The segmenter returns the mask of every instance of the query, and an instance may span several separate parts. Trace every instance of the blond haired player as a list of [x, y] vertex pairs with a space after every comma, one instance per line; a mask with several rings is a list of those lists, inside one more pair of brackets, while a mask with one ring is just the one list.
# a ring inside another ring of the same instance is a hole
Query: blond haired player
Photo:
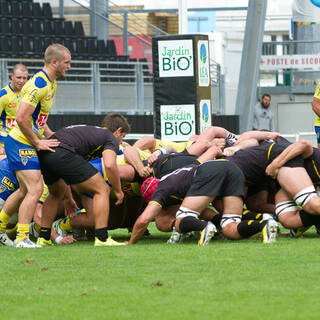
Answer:
[[[15, 242], [16, 247], [34, 248], [38, 246], [29, 240], [29, 226], [38, 202], [43, 190], [39, 161], [37, 155], [37, 150], [46, 150], [54, 152], [52, 148], [58, 146], [59, 142], [55, 139], [47, 140], [42, 139], [44, 135], [47, 138], [53, 134], [46, 124], [53, 103], [53, 99], [57, 88], [56, 79], [60, 77], [64, 77], [70, 67], [71, 59], [70, 51], [62, 45], [57, 43], [49, 46], [46, 50], [44, 56], [45, 64], [42, 70], [33, 76], [25, 85], [22, 90], [22, 98], [16, 116], [16, 122], [14, 127], [6, 139], [5, 150], [8, 158], [10, 170], [15, 171], [20, 187], [21, 192], [25, 195], [19, 207], [18, 219], [17, 236]], [[8, 215], [2, 210], [0, 214], [0, 220], [4, 222], [8, 220]]]
[[5, 139], [10, 131], [13, 127], [16, 114], [21, 98], [21, 92], [22, 88], [28, 79], [28, 70], [26, 66], [22, 64], [15, 64], [13, 68], [11, 76], [11, 82], [6, 86], [0, 90], [0, 155], [1, 159], [5, 155], [4, 146]]

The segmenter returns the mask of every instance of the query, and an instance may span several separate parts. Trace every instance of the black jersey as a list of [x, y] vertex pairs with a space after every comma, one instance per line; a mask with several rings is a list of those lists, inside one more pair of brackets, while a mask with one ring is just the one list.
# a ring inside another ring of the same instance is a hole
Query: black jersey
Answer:
[[181, 203], [192, 183], [193, 177], [195, 172], [199, 165], [193, 164], [178, 169], [166, 175], [161, 178], [159, 184], [154, 193], [150, 201], [154, 201], [158, 203], [163, 207], [167, 207], [176, 204]]
[[320, 150], [317, 148], [313, 148], [313, 154], [309, 157], [304, 160], [304, 166], [314, 185], [320, 186]]
[[200, 163], [196, 162], [197, 156], [191, 155], [187, 155], [184, 153], [172, 153], [168, 154], [160, 155], [156, 161], [152, 164], [153, 175], [158, 178], [160, 178], [167, 174], [172, 172], [177, 169], [190, 164], [198, 164]]
[[119, 146], [117, 141], [113, 134], [108, 129], [100, 127], [95, 126], [81, 125], [76, 125], [63, 128], [56, 131], [49, 139], [58, 139], [60, 142], [59, 147], [63, 148], [76, 153], [82, 156], [88, 160], [93, 160], [102, 157], [103, 150], [112, 150], [117, 154], [119, 150]]

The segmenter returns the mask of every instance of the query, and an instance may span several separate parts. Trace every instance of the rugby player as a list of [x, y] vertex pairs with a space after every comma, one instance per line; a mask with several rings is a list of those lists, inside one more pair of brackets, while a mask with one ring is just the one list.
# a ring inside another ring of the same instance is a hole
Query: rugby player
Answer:
[[16, 114], [21, 98], [21, 92], [22, 88], [28, 79], [28, 70], [26, 66], [22, 64], [15, 64], [13, 68], [11, 76], [11, 82], [5, 87], [0, 90], [0, 120], [1, 118], [0, 127], [0, 157], [4, 157], [5, 155], [4, 145], [5, 139], [10, 131], [13, 127]]
[[[44, 56], [45, 64], [42, 70], [33, 76], [25, 85], [22, 90], [22, 96], [16, 116], [16, 121], [14, 127], [6, 138], [5, 149], [8, 159], [10, 169], [14, 171], [19, 182], [21, 192], [25, 195], [20, 205], [18, 217], [17, 236], [15, 243], [16, 247], [34, 248], [38, 246], [29, 240], [29, 225], [36, 209], [37, 203], [43, 191], [43, 185], [39, 163], [37, 155], [37, 150], [47, 150], [54, 152], [52, 148], [60, 144], [56, 139], [46, 140], [42, 139], [43, 135], [47, 138], [53, 133], [46, 124], [48, 116], [52, 107], [53, 101], [57, 86], [56, 79], [60, 77], [64, 77], [70, 67], [71, 57], [70, 52], [67, 48], [60, 44], [52, 44], [46, 50]], [[2, 220], [6, 213], [2, 210], [0, 214]], [[10, 197], [14, 197], [13, 193]]]
[[170, 206], [181, 203], [176, 215], [174, 226], [177, 231], [181, 233], [187, 233], [191, 231], [200, 231], [200, 238], [197, 244], [201, 246], [207, 245], [216, 231], [214, 223], [201, 221], [198, 218], [201, 212], [206, 209], [209, 203], [213, 201], [216, 197], [221, 197], [224, 205], [223, 214], [221, 222], [222, 231], [225, 236], [231, 239], [238, 239], [249, 237], [258, 232], [263, 231], [263, 241], [267, 243], [275, 241], [276, 231], [276, 224], [273, 220], [263, 221], [241, 221], [244, 191], [244, 177], [241, 171], [234, 165], [226, 161], [212, 160], [204, 163], [200, 165], [192, 164], [176, 170], [171, 173], [164, 176], [160, 179], [153, 178], [149, 178], [143, 183], [142, 192], [146, 200], [150, 200], [147, 207], [135, 223], [130, 240], [127, 244], [134, 244], [142, 237], [149, 223], [159, 215], [162, 209], [166, 210]]
[[87, 161], [102, 157], [103, 159], [103, 168], [114, 190], [115, 195], [117, 199], [116, 204], [121, 204], [123, 200], [124, 195], [121, 189], [119, 174], [116, 162], [116, 157], [119, 150], [119, 143], [121, 143], [123, 138], [129, 131], [130, 127], [126, 119], [119, 114], [119, 118], [123, 120], [121, 126], [116, 129], [113, 133], [106, 128], [83, 125], [70, 126], [57, 131], [50, 139], [56, 139], [60, 142], [59, 146], [55, 147], [55, 152], [40, 150], [38, 154], [45, 183], [49, 186], [49, 195], [44, 204], [40, 233], [37, 243], [40, 245], [51, 245], [50, 234], [52, 224], [57, 214], [57, 209], [60, 202], [64, 197], [68, 199], [65, 205], [67, 215], [75, 212], [77, 208], [76, 204], [71, 195], [70, 184], [79, 193], [90, 193], [93, 197], [93, 207], [92, 209], [95, 221], [95, 246], [122, 245], [108, 237], [107, 227], [109, 211], [109, 196], [110, 190], [102, 177], [97, 170]]

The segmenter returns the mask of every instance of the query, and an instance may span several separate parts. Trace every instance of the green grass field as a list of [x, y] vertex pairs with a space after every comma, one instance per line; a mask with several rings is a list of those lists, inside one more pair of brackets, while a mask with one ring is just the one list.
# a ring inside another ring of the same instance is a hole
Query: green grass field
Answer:
[[[291, 239], [282, 235], [275, 244], [264, 245], [258, 240], [254, 239], [239, 241], [214, 240], [206, 247], [197, 247], [194, 239], [187, 239], [185, 243], [176, 245], [167, 245], [168, 234], [157, 232], [153, 226], [149, 228], [153, 238], [141, 240], [137, 245], [121, 247], [95, 248], [92, 242], [79, 242], [74, 245], [59, 246], [37, 249], [18, 249], [1, 246], [0, 266], [1, 304], [0, 319], [69, 319], [256, 319], [318, 319], [320, 292], [320, 240], [313, 229], [300, 239]], [[128, 234], [126, 230], [116, 230], [110, 232], [116, 240], [127, 240]]]

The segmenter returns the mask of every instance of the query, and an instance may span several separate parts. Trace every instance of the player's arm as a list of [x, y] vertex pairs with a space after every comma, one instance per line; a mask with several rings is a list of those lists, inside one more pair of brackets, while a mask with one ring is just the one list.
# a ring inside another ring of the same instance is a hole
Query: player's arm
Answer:
[[25, 102], [21, 102], [18, 109], [16, 116], [16, 120], [18, 124], [20, 129], [25, 136], [36, 149], [44, 150], [48, 150], [54, 152], [54, 150], [50, 147], [55, 147], [59, 145], [59, 141], [55, 139], [49, 140], [43, 140], [39, 139], [37, 135], [34, 132], [32, 127], [31, 118], [33, 113], [35, 109], [34, 106], [31, 105]]
[[161, 207], [158, 203], [154, 202], [149, 202], [149, 203], [143, 212], [136, 221], [133, 228], [132, 232], [131, 237], [128, 244], [135, 244], [144, 234], [149, 224], [157, 215], [161, 211]]
[[49, 139], [54, 133], [47, 124], [44, 126], [44, 130], [43, 134], [46, 139]]
[[139, 152], [136, 147], [131, 146], [127, 146], [124, 150], [124, 157], [127, 163], [131, 164], [135, 169], [141, 177], [145, 178], [149, 176], [151, 174], [152, 170], [147, 166], [146, 168], [143, 164], [141, 160]]
[[156, 139], [153, 137], [147, 136], [145, 136], [139, 139], [139, 140], [135, 142], [133, 146], [140, 149], [140, 150], [144, 150], [149, 149], [151, 153], [152, 152], [155, 150], [156, 144]]
[[304, 159], [311, 156], [313, 152], [313, 149], [311, 145], [308, 141], [304, 140], [300, 140], [300, 141], [294, 143], [290, 145], [281, 152], [281, 154], [276, 157], [268, 166], [265, 171], [267, 175], [276, 178], [277, 175], [279, 170], [285, 163], [294, 158], [298, 156], [302, 156]]
[[150, 165], [150, 166], [158, 159], [160, 155], [165, 154], [173, 153], [177, 151], [171, 146], [167, 145], [168, 146], [164, 146], [159, 149], [155, 150], [148, 158], [148, 165]]
[[312, 105], [312, 109], [316, 114], [316, 115], [320, 117], [320, 99], [316, 97], [313, 97]]
[[102, 156], [103, 165], [104, 169], [109, 181], [111, 184], [114, 190], [114, 192], [117, 198], [117, 200], [115, 204], [118, 205], [122, 203], [124, 196], [124, 195], [121, 189], [120, 177], [116, 160], [117, 155], [114, 151], [110, 149], [107, 149], [103, 151]]

